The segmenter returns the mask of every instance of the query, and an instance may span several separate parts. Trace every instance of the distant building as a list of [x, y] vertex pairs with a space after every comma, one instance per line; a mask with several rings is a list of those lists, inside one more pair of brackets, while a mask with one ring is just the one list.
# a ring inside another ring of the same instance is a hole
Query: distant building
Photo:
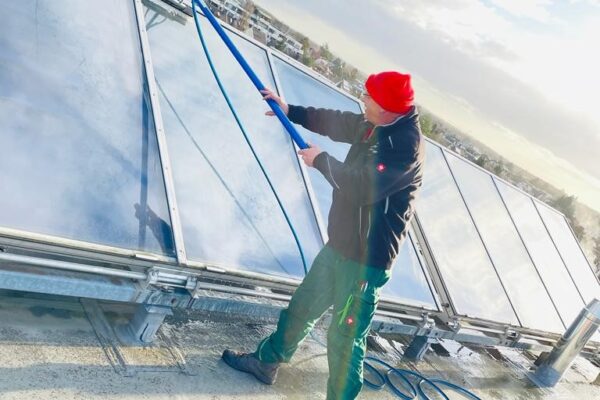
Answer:
[[347, 92], [351, 92], [353, 87], [353, 85], [348, 81], [344, 79], [335, 84], [335, 86]]
[[252, 32], [252, 37], [266, 44], [277, 43], [281, 43], [283, 51], [292, 56], [298, 58], [302, 53], [302, 44], [297, 40], [274, 26], [275, 19], [272, 15], [257, 7], [251, 7], [252, 3], [247, 0], [207, 0], [207, 2], [219, 17], [231, 25], [248, 33], [250, 28]]
[[331, 75], [331, 71], [332, 63], [326, 59], [324, 58], [319, 58], [315, 61], [314, 65], [314, 69], [318, 72], [324, 75], [329, 76]]

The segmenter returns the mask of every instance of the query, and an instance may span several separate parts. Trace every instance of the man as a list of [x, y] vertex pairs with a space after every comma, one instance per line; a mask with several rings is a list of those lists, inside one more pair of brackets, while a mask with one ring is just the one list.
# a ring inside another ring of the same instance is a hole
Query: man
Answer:
[[393, 72], [383, 72], [369, 76], [365, 84], [366, 92], [362, 97], [365, 107], [365, 115], [288, 105], [270, 90], [263, 91], [264, 98], [275, 100], [292, 121], [312, 131], [352, 145], [344, 162], [338, 160], [314, 146], [298, 152], [307, 166], [317, 168], [333, 187], [333, 199], [328, 222], [329, 241], [316, 257], [309, 272], [293, 296], [287, 309], [281, 312], [276, 331], [261, 342], [254, 353], [248, 354], [225, 350], [223, 360], [233, 368], [252, 374], [263, 383], [274, 384], [281, 363], [288, 363], [298, 346], [324, 312], [333, 304], [333, 316], [327, 338], [329, 373], [327, 399], [355, 399], [362, 387], [363, 360], [366, 352], [366, 338], [378, 302], [380, 289], [391, 277], [390, 269], [404, 239], [413, 211], [413, 202], [422, 180], [424, 145], [413, 100], [413, 92], [409, 75]]

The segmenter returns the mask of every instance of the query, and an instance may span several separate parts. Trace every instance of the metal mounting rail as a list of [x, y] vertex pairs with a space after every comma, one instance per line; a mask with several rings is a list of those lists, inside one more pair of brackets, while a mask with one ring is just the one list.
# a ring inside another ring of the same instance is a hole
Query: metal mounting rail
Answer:
[[95, 266], [63, 261], [26, 256], [7, 253], [0, 253], [0, 262], [4, 262], [21, 264], [58, 269], [81, 272], [117, 277], [126, 278], [137, 280], [145, 280], [148, 278], [148, 274], [141, 272], [129, 271], [111, 268]]

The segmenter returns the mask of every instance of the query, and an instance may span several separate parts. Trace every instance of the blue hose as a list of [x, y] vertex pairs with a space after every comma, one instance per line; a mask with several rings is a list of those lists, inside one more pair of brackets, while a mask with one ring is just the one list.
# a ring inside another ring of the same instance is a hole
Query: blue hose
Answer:
[[[206, 7], [201, 4], [200, 0], [192, 0], [193, 16], [198, 34], [210, 68], [228, 106], [252, 153], [272, 192], [279, 206], [292, 233], [302, 260], [304, 273], [307, 274], [308, 270], [304, 254], [298, 236], [284, 207], [263, 165], [258, 156], [242, 123], [222, 83], [214, 65], [204, 38], [196, 10], [196, 3], [202, 8], [206, 16], [214, 18], [211, 12]], [[246, 71], [252, 79], [253, 76], [256, 80], [255, 85], [260, 84], [260, 88], [265, 88], [231, 42], [216, 20], [217, 31], [222, 31], [221, 37], [229, 42], [230, 50], [237, 53], [236, 59], [243, 60]], [[275, 113], [280, 112], [291, 127], [292, 125], [276, 102], [270, 101], [276, 106], [270, 105]]]
[[[221, 38], [255, 86], [259, 91], [265, 89], [265, 87], [233, 43], [207, 6], [205, 5], [203, 0], [193, 0], [192, 5], [194, 12], [194, 17], [196, 20], [195, 9], [195, 3], [200, 8], [217, 33]], [[309, 146], [303, 139], [289, 120], [279, 105], [273, 99], [268, 99], [267, 102], [275, 114], [277, 116], [299, 148], [306, 150]]]
[[[464, 397], [476, 400], [482, 400], [477, 395], [458, 385], [438, 378], [429, 378], [417, 372], [405, 369], [396, 368], [382, 360], [374, 357], [366, 357], [364, 363], [364, 367], [376, 376], [379, 382], [372, 382], [364, 377], [364, 385], [375, 390], [381, 390], [387, 384], [393, 392], [400, 398], [406, 400], [412, 400], [418, 397], [424, 400], [432, 400], [424, 391], [424, 384], [428, 385], [444, 399], [449, 400], [449, 398], [443, 391], [440, 386], [446, 387], [460, 394]], [[395, 376], [401, 379], [403, 385], [410, 393], [406, 393], [396, 386], [392, 381], [391, 376]], [[379, 370], [369, 363], [369, 361], [382, 365], [386, 368], [385, 375]], [[417, 383], [412, 383], [409, 377], [415, 378]]]
[[[402, 399], [408, 400], [415, 399], [418, 395], [424, 400], [431, 400], [424, 392], [423, 385], [427, 384], [446, 400], [450, 400], [439, 386], [445, 386], [469, 398], [476, 400], [481, 400], [478, 396], [467, 390], [450, 382], [439, 379], [430, 379], [416, 372], [404, 369], [395, 368], [384, 361], [374, 357], [367, 357], [364, 362], [364, 367], [374, 374], [379, 378], [380, 383], [374, 383], [364, 378], [364, 385], [376, 390], [380, 390], [387, 384], [394, 393]], [[196, 10], [196, 4], [200, 7], [204, 14], [252, 81], [258, 90], [264, 90], [264, 86], [234, 45], [209, 9], [203, 4], [203, 0], [192, 0], [193, 15], [197, 31], [210, 68], [230, 110], [265, 178], [285, 218], [297, 244], [302, 260], [305, 274], [309, 273], [307, 267], [303, 251], [296, 232], [280, 199], [266, 171], [254, 149], [242, 123], [238, 116], [214, 66], [213, 62], [203, 36]], [[278, 104], [273, 100], [269, 99], [267, 101], [294, 141], [300, 148], [304, 149], [309, 147], [300, 136]], [[404, 389], [408, 389], [409, 395], [399, 389], [391, 380], [390, 375], [396, 375], [403, 383]], [[367, 361], [380, 364], [387, 368], [385, 375]], [[416, 378], [418, 382], [416, 386], [410, 381], [409, 376]], [[314, 336], [312, 337], [323, 346], [328, 347]]]

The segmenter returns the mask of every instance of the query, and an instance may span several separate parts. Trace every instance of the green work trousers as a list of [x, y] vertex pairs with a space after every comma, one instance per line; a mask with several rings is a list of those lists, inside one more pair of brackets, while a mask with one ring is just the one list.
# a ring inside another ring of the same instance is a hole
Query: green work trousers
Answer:
[[361, 390], [363, 382], [363, 362], [366, 352], [366, 338], [378, 302], [380, 289], [390, 279], [391, 271], [367, 266], [345, 258], [332, 248], [325, 246], [317, 256], [309, 272], [294, 294], [287, 309], [281, 312], [276, 331], [261, 342], [255, 354], [262, 362], [289, 362], [300, 343], [310, 331], [316, 322], [329, 307], [333, 305], [333, 315], [327, 338], [327, 351], [329, 370], [327, 393], [327, 400], [342, 399], [354, 399]]

